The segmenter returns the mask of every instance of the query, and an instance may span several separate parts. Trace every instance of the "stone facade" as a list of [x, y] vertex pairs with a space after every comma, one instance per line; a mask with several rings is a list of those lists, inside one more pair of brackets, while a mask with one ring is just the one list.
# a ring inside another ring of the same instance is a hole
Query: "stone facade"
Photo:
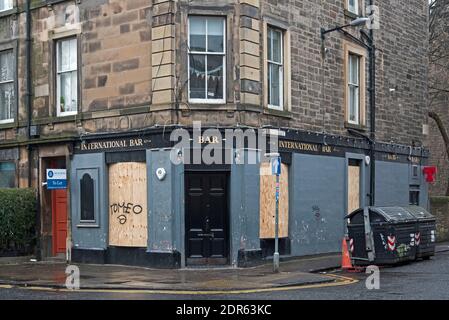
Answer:
[[[327, 57], [322, 60], [320, 28], [347, 23], [354, 18], [345, 11], [344, 0], [326, 3], [311, 1], [260, 1], [252, 0], [230, 1], [164, 1], [152, 0], [45, 1], [33, 1], [32, 19], [33, 45], [33, 100], [32, 123], [40, 126], [40, 139], [64, 136], [77, 136], [81, 133], [134, 129], [156, 125], [189, 124], [195, 119], [211, 124], [232, 125], [236, 123], [254, 126], [270, 125], [296, 128], [332, 134], [347, 135], [345, 124], [343, 65], [343, 40], [349, 40], [339, 33], [330, 34], [326, 39]], [[377, 130], [378, 140], [409, 145], [421, 145], [423, 140], [422, 127], [426, 122], [427, 40], [426, 28], [428, 18], [426, 0], [407, 1], [403, 0], [394, 4], [378, 1], [381, 29], [374, 32], [377, 50]], [[188, 104], [186, 96], [186, 21], [188, 14], [202, 13], [210, 14], [227, 14], [228, 72], [226, 105], [214, 106]], [[264, 65], [263, 60], [264, 25], [266, 21], [288, 27], [290, 39], [291, 69], [291, 109], [275, 115], [265, 107]], [[80, 100], [78, 117], [56, 118], [54, 91], [54, 38], [65, 33], [78, 35], [80, 51]], [[12, 126], [2, 126], [0, 137], [2, 143], [23, 139], [26, 120], [25, 93], [25, 15], [22, 1], [18, 1], [19, 6], [12, 15], [5, 15], [0, 18], [2, 26], [1, 41], [16, 41], [18, 62], [18, 121]], [[363, 130], [369, 132], [369, 113]]]
[[[69, 172], [76, 156], [75, 147], [96, 135], [131, 134], [145, 129], [163, 132], [159, 142], [161, 150], [165, 147], [165, 128], [178, 125], [190, 127], [194, 121], [201, 121], [204, 127], [272, 127], [301, 130], [301, 134], [290, 133], [294, 140], [304, 139], [319, 146], [333, 144], [340, 160], [334, 162], [318, 157], [331, 174], [323, 175], [321, 186], [336, 182], [326, 180], [334, 174], [338, 177], [338, 188], [333, 194], [323, 190], [314, 193], [324, 194], [321, 203], [331, 204], [333, 195], [342, 195], [340, 211], [345, 211], [342, 191], [345, 186], [347, 161], [354, 152], [360, 152], [356, 159], [362, 168], [370, 149], [366, 140], [349, 132], [349, 128], [358, 130], [362, 135], [370, 135], [369, 91], [363, 92], [366, 99], [365, 122], [355, 128], [346, 123], [345, 90], [345, 44], [354, 44], [354, 38], [339, 32], [328, 34], [323, 45], [319, 29], [346, 24], [357, 17], [346, 10], [345, 1], [283, 0], [31, 0], [32, 27], [31, 74], [32, 88], [27, 88], [26, 23], [25, 0], [14, 0], [14, 9], [0, 13], [0, 51], [12, 49], [15, 57], [17, 102], [14, 121], [0, 124], [0, 161], [13, 161], [16, 165], [18, 187], [34, 186], [40, 190], [41, 253], [50, 256], [52, 231], [51, 193], [42, 186], [47, 168], [66, 168]], [[410, 184], [409, 177], [411, 163], [423, 165], [427, 154], [423, 156], [423, 125], [427, 123], [427, 91], [428, 9], [426, 0], [398, 0], [394, 1], [372, 1], [379, 7], [380, 29], [374, 31], [377, 71], [377, 139], [381, 142], [378, 161], [402, 161], [401, 186], [388, 193], [392, 204], [401, 195], [401, 204], [407, 204]], [[196, 104], [188, 101], [188, 19], [189, 15], [218, 15], [226, 18], [226, 89], [222, 104]], [[56, 40], [74, 36], [78, 41], [78, 113], [58, 117], [56, 86]], [[282, 29], [284, 36], [284, 109], [280, 111], [267, 108], [267, 29], [269, 25]], [[307, 155], [289, 161], [301, 170], [303, 161], [312, 172], [321, 170]], [[103, 176], [107, 169], [103, 154], [99, 152], [94, 157], [99, 176]], [[248, 188], [257, 190], [259, 171], [249, 168], [251, 183]], [[391, 177], [394, 181], [384, 182], [392, 188], [397, 178], [387, 169], [378, 178]], [[356, 39], [361, 36], [359, 27], [346, 29]], [[31, 113], [27, 112], [27, 89], [33, 98]], [[254, 242], [249, 249], [259, 249], [257, 232], [253, 233]], [[91, 165], [89, 156], [81, 159], [83, 170]], [[333, 241], [323, 252], [333, 251], [340, 243]], [[235, 236], [234, 250], [235, 260], [241, 245]], [[309, 208], [303, 208], [295, 223], [309, 212]], [[310, 177], [297, 187], [309, 186], [314, 177]], [[368, 58], [366, 60], [366, 89], [369, 84]], [[361, 12], [370, 1], [360, 0]], [[426, 189], [423, 183], [421, 197], [427, 199]], [[239, 190], [238, 179], [234, 176], [234, 190]], [[243, 210], [236, 199], [234, 211]], [[334, 233], [339, 240], [343, 226]], [[74, 206], [77, 202], [71, 201], [69, 192], [67, 201]], [[332, 216], [343, 224], [343, 218]], [[68, 209], [68, 225], [72, 218]], [[160, 220], [167, 219], [163, 211]], [[361, 206], [366, 202], [366, 191]], [[169, 162], [165, 157], [160, 163]], [[330, 216], [334, 209], [327, 209]]]

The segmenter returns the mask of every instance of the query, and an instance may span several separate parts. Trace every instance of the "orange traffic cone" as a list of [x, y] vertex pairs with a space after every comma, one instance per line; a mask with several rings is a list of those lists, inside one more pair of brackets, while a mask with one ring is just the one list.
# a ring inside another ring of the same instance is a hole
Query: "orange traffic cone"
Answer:
[[354, 270], [354, 268], [352, 264], [348, 249], [347, 242], [345, 238], [343, 238], [342, 243], [342, 259], [341, 268], [344, 270]]

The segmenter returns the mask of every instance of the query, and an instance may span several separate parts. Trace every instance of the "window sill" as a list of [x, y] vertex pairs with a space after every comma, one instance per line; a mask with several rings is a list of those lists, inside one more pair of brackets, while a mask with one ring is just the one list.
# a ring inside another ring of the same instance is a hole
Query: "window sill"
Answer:
[[79, 224], [78, 223], [77, 228], [98, 228], [101, 227], [97, 224]]
[[15, 120], [13, 119], [6, 119], [4, 120], [0, 120], [0, 124], [9, 124], [14, 123]]
[[0, 17], [3, 17], [12, 15], [17, 13], [18, 12], [17, 8], [11, 8], [13, 9], [3, 10], [5, 11], [0, 11]]
[[344, 13], [345, 17], [353, 19], [355, 19], [359, 17], [359, 15], [352, 12], [346, 9], [345, 8]]
[[218, 100], [209, 99], [211, 100], [193, 99], [189, 99], [189, 103], [191, 104], [200, 105], [222, 105], [226, 104], [226, 101], [224, 100]]
[[66, 113], [58, 114], [56, 118], [62, 118], [62, 119], [70, 117], [75, 117], [79, 114], [76, 112], [68, 112]]
[[350, 129], [356, 130], [361, 132], [365, 132], [367, 131], [367, 127], [364, 125], [350, 123], [346, 121], [344, 125], [345, 128]]
[[289, 111], [273, 109], [265, 107], [264, 110], [264, 114], [267, 114], [275, 116], [287, 118], [291, 119], [293, 116], [291, 112]]

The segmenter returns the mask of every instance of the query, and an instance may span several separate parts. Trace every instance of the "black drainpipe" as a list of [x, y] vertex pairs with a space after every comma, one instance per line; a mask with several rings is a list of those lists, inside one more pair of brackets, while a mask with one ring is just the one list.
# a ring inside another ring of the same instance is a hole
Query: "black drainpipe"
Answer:
[[[32, 187], [32, 166], [33, 162], [31, 158], [32, 156], [32, 147], [30, 143], [31, 135], [31, 124], [33, 100], [32, 91], [32, 37], [31, 33], [32, 29], [32, 18], [30, 4], [31, 0], [26, 0], [26, 9], [25, 7], [26, 15], [26, 96], [27, 118], [27, 129], [26, 133], [27, 137], [28, 175], [28, 187]], [[36, 207], [36, 227], [35, 231], [36, 235], [36, 243], [35, 254], [37, 259], [41, 261], [42, 255], [41, 257], [40, 228], [40, 194], [39, 177], [40, 173], [38, 164], [37, 168], [38, 172], [36, 190], [37, 194]]]
[[[370, 29], [369, 34], [369, 52], [370, 58], [369, 56], [370, 64], [369, 62], [370, 84], [370, 141], [370, 189], [371, 193], [370, 200], [370, 205], [373, 206], [375, 205], [375, 188], [376, 184], [375, 180], [376, 170], [375, 154], [376, 128], [376, 77], [375, 73], [376, 67], [376, 57], [374, 41], [374, 34], [373, 29]], [[371, 0], [369, 2], [371, 7], [375, 1]]]
[[[31, 123], [32, 101], [32, 81], [31, 58], [32, 52], [31, 23], [31, 13], [30, 4], [31, 0], [27, 0], [26, 3], [26, 76], [26, 94], [27, 116], [27, 140], [29, 143], [31, 136]], [[31, 187], [32, 185], [31, 181], [32, 175], [31, 164], [32, 166], [31, 155], [31, 147], [30, 143], [27, 144], [28, 158], [28, 186]]]

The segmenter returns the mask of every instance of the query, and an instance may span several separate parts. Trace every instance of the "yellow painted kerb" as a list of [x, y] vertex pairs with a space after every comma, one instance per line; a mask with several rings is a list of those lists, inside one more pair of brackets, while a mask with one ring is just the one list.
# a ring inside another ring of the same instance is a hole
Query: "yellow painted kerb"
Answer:
[[94, 293], [113, 293], [136, 294], [156, 294], [179, 295], [212, 295], [235, 294], [245, 294], [256, 293], [273, 292], [297, 290], [319, 288], [331, 287], [347, 285], [356, 283], [359, 281], [352, 278], [328, 274], [328, 277], [334, 278], [337, 282], [331, 282], [318, 284], [302, 285], [283, 287], [252, 289], [230, 290], [204, 290], [200, 291], [188, 290], [170, 290], [134, 289], [85, 289], [75, 290], [50, 288], [37, 286], [21, 287], [17, 287], [10, 285], [0, 285], [0, 288], [7, 289], [18, 288], [26, 290], [61, 292], [71, 292]]

